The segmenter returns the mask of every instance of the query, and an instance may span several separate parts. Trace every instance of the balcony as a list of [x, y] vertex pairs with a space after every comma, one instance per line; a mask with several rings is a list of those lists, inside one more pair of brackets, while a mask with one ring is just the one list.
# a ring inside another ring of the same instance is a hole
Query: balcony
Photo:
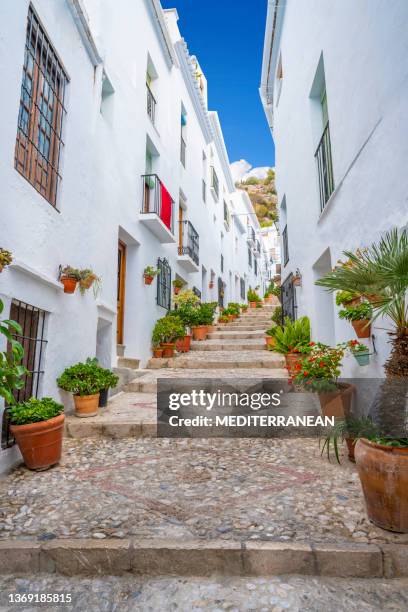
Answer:
[[174, 202], [167, 190], [156, 174], [147, 174], [142, 176], [142, 188], [143, 192], [140, 219], [141, 223], [147, 227], [156, 237], [161, 244], [176, 243], [173, 227], [174, 221]]
[[334, 183], [332, 161], [329, 123], [327, 123], [316, 151], [315, 156], [317, 167], [319, 185], [320, 207], [320, 211], [322, 212], [334, 190]]
[[146, 82], [147, 92], [147, 112], [154, 126], [155, 122], [156, 102], [156, 101], [152, 93], [148, 84]]
[[188, 272], [199, 272], [199, 235], [189, 220], [179, 221], [179, 240], [178, 255], [177, 259], [179, 264]]
[[213, 166], [211, 166], [210, 171], [211, 182], [210, 184], [211, 192], [216, 203], [219, 199], [219, 182], [218, 177], [215, 170]]
[[247, 243], [250, 245], [255, 245], [255, 233], [254, 228], [250, 225], [248, 225], [247, 230]]

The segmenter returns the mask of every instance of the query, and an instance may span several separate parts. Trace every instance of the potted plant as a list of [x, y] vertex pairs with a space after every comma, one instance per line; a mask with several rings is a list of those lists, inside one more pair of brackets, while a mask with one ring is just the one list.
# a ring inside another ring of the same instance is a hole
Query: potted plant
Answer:
[[191, 345], [191, 337], [190, 328], [194, 320], [193, 311], [195, 307], [189, 302], [185, 302], [176, 307], [178, 308], [171, 311], [171, 315], [177, 316], [181, 320], [185, 327], [184, 335], [176, 340], [176, 351], [184, 353], [189, 352]]
[[296, 287], [301, 287], [302, 285], [302, 275], [301, 275], [299, 270], [296, 270], [296, 271], [292, 278], [292, 284]]
[[12, 263], [13, 259], [12, 253], [6, 249], [0, 248], [0, 273], [2, 272], [4, 268]]
[[209, 283], [209, 289], [213, 289], [214, 287], [214, 282], [212, 279]]
[[208, 331], [207, 329], [207, 325], [212, 324], [213, 317], [214, 315], [212, 309], [208, 309], [208, 304], [201, 304], [193, 310], [192, 321], [191, 330], [192, 328], [193, 339], [196, 341], [201, 341], [206, 339]]
[[154, 358], [162, 358], [163, 356], [163, 348], [159, 345], [153, 346], [152, 353]]
[[331, 347], [320, 343], [312, 344], [310, 351], [299, 360], [294, 366], [294, 372], [292, 378], [293, 382], [300, 385], [309, 391], [313, 391], [318, 393], [321, 409], [323, 416], [334, 417], [344, 417], [350, 415], [352, 396], [355, 390], [354, 385], [338, 382], [341, 370], [341, 362], [345, 353], [345, 348], [344, 344], [340, 344], [335, 347]]
[[[385, 365], [386, 378], [376, 397], [376, 405], [380, 408], [379, 417], [384, 418], [386, 414], [400, 415], [394, 411], [397, 405], [402, 407], [401, 421], [405, 426], [406, 382], [408, 375], [408, 315], [407, 300], [408, 278], [408, 235], [407, 230], [392, 229], [384, 235], [378, 243], [374, 243], [363, 251], [354, 253], [347, 251], [343, 253], [349, 258], [345, 263], [340, 262], [332, 271], [316, 283], [330, 291], [343, 290], [355, 291], [364, 296], [375, 295], [377, 299], [372, 303], [373, 319], [386, 316], [393, 326], [389, 333], [392, 346], [391, 354]], [[355, 454], [358, 471], [366, 502], [369, 518], [378, 525], [383, 528], [399, 532], [408, 532], [408, 461], [407, 438], [377, 437], [366, 436], [356, 443]]]
[[152, 333], [152, 341], [154, 346], [160, 344], [163, 350], [163, 358], [170, 358], [174, 357], [175, 343], [177, 339], [183, 337], [185, 333], [185, 326], [179, 317], [172, 314], [169, 315], [157, 320]]
[[218, 319], [218, 323], [223, 324], [227, 324], [229, 320], [227, 315], [221, 314]]
[[70, 367], [65, 369], [61, 376], [57, 379], [57, 383], [60, 388], [64, 390], [72, 393], [75, 405], [75, 415], [82, 418], [96, 416], [98, 411], [100, 384], [99, 380], [100, 370], [99, 366], [94, 363], [78, 363]]
[[279, 304], [279, 306], [276, 306], [273, 313], [271, 317], [271, 320], [277, 325], [281, 325], [282, 321], [282, 308]]
[[247, 292], [247, 297], [249, 304], [250, 308], [256, 308], [257, 304], [261, 301], [261, 299], [255, 290], [253, 290], [250, 286]]
[[360, 366], [364, 366], [369, 364], [370, 358], [370, 353], [368, 348], [365, 344], [360, 343], [356, 340], [352, 340], [348, 342], [348, 347], [353, 355]]
[[63, 406], [49, 397], [38, 399], [32, 397], [28, 400], [10, 407], [8, 411], [11, 425], [11, 433], [15, 438], [27, 468], [34, 470], [44, 470], [59, 462], [61, 457], [64, 422]]
[[113, 373], [110, 369], [100, 367], [99, 376], [99, 384], [100, 386], [99, 391], [100, 393], [98, 407], [106, 407], [108, 402], [109, 393], [109, 389], [114, 388], [118, 385], [119, 377]]
[[297, 363], [304, 353], [310, 351], [312, 345], [310, 341], [310, 322], [308, 317], [302, 317], [292, 322], [289, 317], [286, 317], [284, 325], [273, 327], [269, 330], [269, 335], [274, 338], [274, 345], [267, 348], [281, 354], [285, 357], [287, 370], [291, 373], [295, 364]]
[[178, 278], [172, 281], [172, 283], [175, 296], [176, 294], [177, 296], [183, 287], [184, 287], [185, 283], [182, 279]]
[[328, 459], [330, 460], [330, 456], [331, 446], [333, 446], [334, 451], [337, 462], [340, 464], [339, 448], [339, 442], [346, 442], [348, 451], [348, 457], [351, 462], [355, 462], [355, 452], [354, 454], [356, 440], [360, 437], [370, 437], [378, 435], [378, 430], [372, 421], [370, 417], [357, 418], [353, 416], [348, 416], [344, 418], [337, 418], [335, 424], [325, 435], [321, 453], [322, 455], [326, 449]]
[[272, 330], [273, 328], [269, 329], [265, 332], [265, 340], [266, 348], [270, 347], [269, 346], [273, 348], [275, 346], [276, 342], [274, 335]]
[[[0, 335], [4, 337], [6, 351], [0, 351], [0, 397], [4, 398], [5, 402], [10, 405], [15, 403], [13, 392], [20, 389], [24, 386], [24, 378], [28, 372], [26, 368], [21, 363], [24, 356], [24, 350], [22, 345], [14, 338], [13, 334], [23, 335], [23, 331], [20, 325], [16, 321], [8, 319], [0, 319]], [[4, 303], [0, 299], [0, 315], [4, 309]]]
[[360, 295], [355, 292], [349, 291], [338, 291], [336, 294], [336, 306], [355, 306], [361, 303], [362, 299]]
[[234, 319], [238, 318], [240, 315], [240, 307], [238, 303], [230, 302], [228, 305], [228, 309], [230, 313], [234, 315]]
[[66, 266], [61, 269], [60, 276], [60, 281], [64, 287], [64, 293], [70, 294], [74, 294], [77, 284], [81, 278], [81, 274], [80, 270], [73, 268], [70, 266]]
[[79, 271], [79, 287], [81, 295], [84, 295], [85, 291], [89, 289], [93, 286], [94, 290], [94, 296], [97, 297], [101, 287], [101, 278], [94, 273], [92, 269], [84, 269]]
[[248, 309], [248, 305], [246, 304], [241, 304], [240, 307], [243, 313], [246, 313]]
[[347, 320], [351, 322], [358, 338], [369, 338], [371, 332], [370, 327], [370, 323], [373, 313], [372, 305], [368, 301], [364, 301], [355, 306], [347, 306], [343, 309], [339, 311], [339, 318]]
[[208, 308], [208, 317], [207, 332], [208, 334], [212, 333], [215, 329], [214, 321], [218, 304], [217, 302], [209, 302], [207, 303], [203, 303], [209, 305], [204, 308]]
[[232, 312], [230, 311], [229, 307], [228, 307], [223, 310], [223, 317], [226, 317], [229, 322], [232, 322], [234, 319], [235, 321], [236, 315]]
[[151, 285], [153, 281], [154, 277], [158, 275], [160, 271], [156, 268], [151, 266], [146, 266], [143, 273], [144, 281], [145, 285]]
[[192, 289], [182, 289], [173, 299], [174, 305], [178, 308], [185, 305], [193, 306], [197, 306], [200, 302], [200, 298], [194, 293]]

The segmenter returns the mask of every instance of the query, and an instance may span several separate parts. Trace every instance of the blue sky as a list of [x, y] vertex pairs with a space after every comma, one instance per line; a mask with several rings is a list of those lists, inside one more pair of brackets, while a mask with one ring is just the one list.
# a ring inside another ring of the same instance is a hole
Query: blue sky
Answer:
[[231, 162], [244, 158], [253, 166], [274, 166], [274, 147], [258, 92], [260, 81], [264, 32], [266, 16], [267, 0], [187, 0], [162, 0], [162, 8], [176, 8], [179, 15], [179, 28], [187, 43], [190, 53], [196, 55], [208, 81], [209, 93], [209, 110], [218, 110], [227, 148]]

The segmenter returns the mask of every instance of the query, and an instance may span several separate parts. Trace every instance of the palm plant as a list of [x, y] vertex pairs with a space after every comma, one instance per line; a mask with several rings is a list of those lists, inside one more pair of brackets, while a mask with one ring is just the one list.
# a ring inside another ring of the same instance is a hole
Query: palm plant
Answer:
[[392, 321], [394, 328], [390, 333], [392, 345], [391, 355], [384, 367], [389, 378], [395, 378], [408, 377], [408, 307], [406, 294], [408, 287], [408, 235], [407, 230], [399, 231], [395, 228], [386, 233], [381, 239], [379, 243], [374, 243], [366, 249], [353, 253], [345, 250], [344, 255], [349, 259], [345, 262], [340, 262], [332, 271], [315, 283], [332, 291], [349, 291], [366, 297], [371, 303], [373, 310], [373, 321], [379, 317], [387, 317]]

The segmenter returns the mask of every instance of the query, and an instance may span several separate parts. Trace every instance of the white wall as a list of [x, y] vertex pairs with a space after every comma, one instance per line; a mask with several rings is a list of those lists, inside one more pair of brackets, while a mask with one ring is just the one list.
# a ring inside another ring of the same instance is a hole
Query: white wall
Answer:
[[[404, 0], [396, 0], [386, 5], [380, 0], [347, 1], [330, 3], [323, 0], [288, 0], [276, 23], [283, 19], [281, 37], [276, 36], [273, 57], [282, 57], [283, 75], [280, 97], [275, 86], [273, 103], [266, 110], [273, 113], [273, 133], [276, 149], [276, 179], [280, 202], [286, 198], [290, 259], [282, 274], [282, 280], [299, 267], [303, 278], [303, 286], [297, 289], [298, 315], [306, 314], [311, 317], [314, 339], [336, 342], [352, 339], [355, 334], [350, 324], [338, 319], [333, 297], [324, 296], [313, 284], [327, 266], [334, 266], [344, 250], [354, 250], [371, 244], [390, 228], [405, 226], [408, 216], [407, 194], [408, 122], [406, 103], [408, 94], [407, 39], [408, 5]], [[321, 215], [314, 155], [318, 143], [319, 131], [316, 127], [315, 106], [310, 94], [321, 54], [323, 54], [333, 161], [335, 190]], [[386, 320], [378, 320], [373, 326], [378, 354], [373, 357], [370, 368], [358, 368], [351, 357], [343, 373], [355, 376], [379, 376], [389, 351]], [[276, 63], [270, 75], [270, 89], [275, 80]]]

